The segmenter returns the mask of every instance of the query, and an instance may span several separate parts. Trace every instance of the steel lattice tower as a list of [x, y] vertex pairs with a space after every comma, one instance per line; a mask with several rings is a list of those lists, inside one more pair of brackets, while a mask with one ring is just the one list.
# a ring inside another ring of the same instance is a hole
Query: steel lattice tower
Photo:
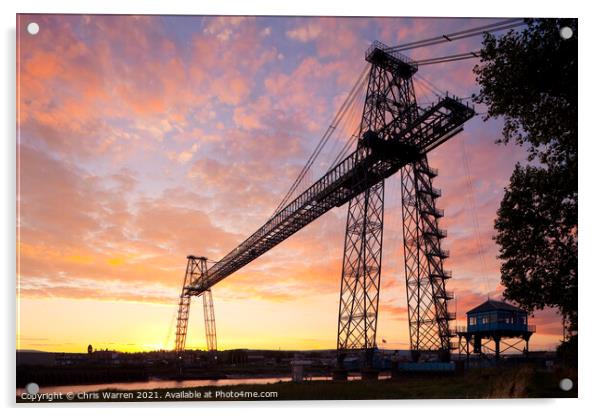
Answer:
[[[197, 257], [191, 255], [187, 257], [188, 261], [179, 303], [178, 316], [176, 334], [176, 351], [184, 351], [185, 347], [190, 307], [191, 297], [188, 290], [192, 283], [198, 281], [204, 281], [207, 276], [207, 258], [203, 257]], [[217, 350], [217, 342], [214, 311], [211, 289], [209, 288], [202, 293], [205, 324], [205, 330], [207, 346], [207, 351], [212, 351]]]
[[443, 215], [443, 211], [436, 208], [435, 201], [441, 194], [440, 190], [433, 188], [432, 179], [437, 175], [437, 171], [429, 167], [426, 155], [421, 160], [403, 167], [401, 171], [401, 191], [404, 255], [410, 341], [411, 349], [415, 359], [421, 351], [440, 351], [444, 359], [448, 359], [451, 335], [449, 321], [456, 318], [447, 310], [447, 301], [454, 296], [446, 291], [445, 282], [452, 274], [443, 269], [443, 261], [450, 254], [441, 248], [441, 240], [447, 233], [439, 228], [438, 221]]
[[[445, 275], [442, 269], [442, 261], [445, 254], [439, 245], [443, 234], [438, 228], [437, 219], [443, 214], [435, 206], [435, 200], [439, 193], [432, 188], [431, 180], [434, 172], [423, 155], [418, 162], [405, 165], [402, 169], [402, 191], [404, 250], [406, 263], [406, 281], [410, 322], [411, 350], [437, 350], [450, 351], [448, 316], [446, 300], [450, 297], [445, 292]], [[340, 294], [337, 350], [341, 361], [345, 353], [351, 350], [364, 350], [366, 354], [366, 364], [370, 367], [372, 354], [376, 346], [376, 337], [381, 267], [384, 205], [384, 179], [377, 183], [350, 201], [348, 209]], [[384, 131], [389, 134], [378, 139], [387, 141], [399, 131], [407, 131], [419, 116], [412, 78], [416, 68], [391, 59], [391, 55], [374, 53], [369, 50], [366, 59], [372, 63], [368, 83], [358, 142], [358, 153], [367, 152], [372, 142], [376, 141], [376, 132]]]
[[384, 204], [384, 180], [401, 170], [403, 235], [411, 346], [413, 351], [439, 351], [445, 359], [451, 347], [448, 320], [455, 318], [447, 312], [447, 301], [452, 296], [446, 292], [445, 282], [451, 275], [443, 270], [443, 260], [448, 254], [441, 249], [441, 240], [446, 235], [438, 226], [438, 220], [444, 214], [434, 206], [440, 192], [431, 186], [436, 172], [429, 167], [426, 154], [461, 132], [465, 122], [475, 115], [474, 110], [456, 98], [446, 96], [426, 107], [417, 106], [412, 77], [419, 68], [415, 62], [376, 40], [366, 52], [366, 60], [371, 64], [358, 142], [355, 151], [340, 160], [312, 185], [281, 208], [250, 236], [207, 270], [206, 259], [190, 256], [180, 299], [176, 343], [176, 350], [184, 350], [191, 296], [203, 296], [208, 349], [215, 347], [215, 321], [213, 317], [210, 288], [265, 253], [332, 209], [349, 203], [341, 280], [337, 340], [339, 363], [348, 351], [366, 351], [366, 364], [370, 366], [376, 340], [381, 269]]

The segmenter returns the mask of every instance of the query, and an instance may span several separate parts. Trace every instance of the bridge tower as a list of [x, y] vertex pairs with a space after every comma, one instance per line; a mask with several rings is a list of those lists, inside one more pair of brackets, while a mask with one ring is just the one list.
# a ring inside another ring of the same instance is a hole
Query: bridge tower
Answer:
[[[176, 351], [185, 351], [185, 346], [187, 333], [191, 296], [188, 290], [192, 283], [198, 281], [203, 282], [207, 276], [207, 258], [189, 255], [182, 290], [179, 301], [178, 316], [176, 332]], [[217, 342], [214, 309], [211, 288], [207, 288], [202, 294], [205, 325], [205, 332], [208, 352], [217, 350]]]
[[[440, 240], [446, 235], [438, 226], [438, 220], [444, 213], [435, 207], [435, 200], [441, 193], [431, 186], [437, 171], [430, 168], [425, 153], [414, 162], [407, 164], [401, 168], [403, 233], [406, 283], [410, 326], [411, 348], [415, 358], [423, 350], [443, 353], [443, 358], [449, 357], [450, 339], [449, 320], [454, 318], [447, 312], [447, 301], [451, 296], [445, 291], [445, 280], [451, 276], [443, 270], [443, 260], [448, 254], [441, 249]], [[381, 268], [384, 202], [384, 179], [349, 201], [341, 281], [337, 348], [340, 368], [346, 354], [353, 351], [365, 351], [365, 366], [370, 369], [376, 344], [376, 337]], [[371, 65], [357, 148], [359, 155], [363, 151], [367, 152], [375, 132], [386, 132], [379, 140], [386, 141], [398, 141], [400, 132], [411, 131], [419, 117], [412, 77], [418, 68], [408, 58], [397, 52], [387, 52], [387, 46], [375, 41], [366, 53], [366, 59]], [[419, 143], [421, 137], [412, 137], [412, 141]], [[370, 174], [364, 171], [366, 177]]]

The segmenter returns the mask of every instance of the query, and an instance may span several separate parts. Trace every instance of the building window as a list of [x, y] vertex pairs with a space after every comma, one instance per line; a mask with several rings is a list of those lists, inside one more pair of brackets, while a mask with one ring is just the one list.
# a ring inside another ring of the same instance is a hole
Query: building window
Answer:
[[489, 317], [490, 316], [486, 315], [482, 317], [482, 324], [488, 324], [489, 322]]
[[476, 325], [476, 318], [474, 317], [469, 317], [469, 325]]

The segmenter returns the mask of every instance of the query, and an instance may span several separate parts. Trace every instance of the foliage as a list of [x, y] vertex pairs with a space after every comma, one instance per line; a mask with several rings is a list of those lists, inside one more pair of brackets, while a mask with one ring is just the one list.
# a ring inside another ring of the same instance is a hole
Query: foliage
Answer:
[[577, 368], [578, 360], [578, 337], [579, 336], [575, 335], [570, 338], [562, 342], [557, 348], [557, 355], [560, 359], [562, 364], [568, 367]]
[[[571, 331], [577, 330], [577, 21], [573, 19], [542, 19], [527, 21], [527, 28], [521, 32], [511, 31], [498, 39], [488, 33], [484, 39], [480, 63], [474, 70], [481, 90], [474, 101], [488, 105], [486, 119], [502, 117], [505, 125], [498, 143], [514, 142], [528, 147], [528, 162], [527, 166], [516, 165], [497, 213], [495, 240], [499, 246], [502, 261], [501, 280], [505, 287], [504, 296], [531, 311], [548, 306], [558, 308], [568, 323]], [[573, 36], [569, 39], [563, 39], [558, 32], [565, 26], [572, 28]]]

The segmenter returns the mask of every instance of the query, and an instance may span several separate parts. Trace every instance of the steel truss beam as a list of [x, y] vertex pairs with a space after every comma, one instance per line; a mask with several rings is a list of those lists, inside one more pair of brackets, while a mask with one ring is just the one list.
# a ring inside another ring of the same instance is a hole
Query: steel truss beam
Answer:
[[[407, 127], [400, 129], [401, 121], [408, 116], [403, 113], [398, 114], [396, 119], [379, 131], [364, 135], [365, 145], [351, 154], [270, 219], [258, 230], [208, 270], [207, 279], [193, 281], [187, 289], [189, 295], [198, 295], [260, 256], [333, 208], [341, 206], [379, 182], [396, 173], [401, 167], [418, 159], [424, 154], [442, 144], [461, 131], [463, 123], [474, 115], [474, 111], [452, 98], [446, 97], [426, 109], [416, 108], [418, 115]], [[395, 140], [384, 140], [388, 137]]]
[[[188, 288], [194, 281], [206, 279], [207, 273], [207, 258], [203, 257], [197, 257], [191, 255], [187, 257], [188, 261], [179, 303], [178, 316], [176, 331], [176, 351], [184, 351], [185, 347], [188, 325], [191, 297], [188, 292]], [[217, 343], [213, 302], [211, 290], [208, 290], [202, 293], [205, 325], [205, 330], [207, 346], [207, 351], [212, 351], [217, 350]]]

